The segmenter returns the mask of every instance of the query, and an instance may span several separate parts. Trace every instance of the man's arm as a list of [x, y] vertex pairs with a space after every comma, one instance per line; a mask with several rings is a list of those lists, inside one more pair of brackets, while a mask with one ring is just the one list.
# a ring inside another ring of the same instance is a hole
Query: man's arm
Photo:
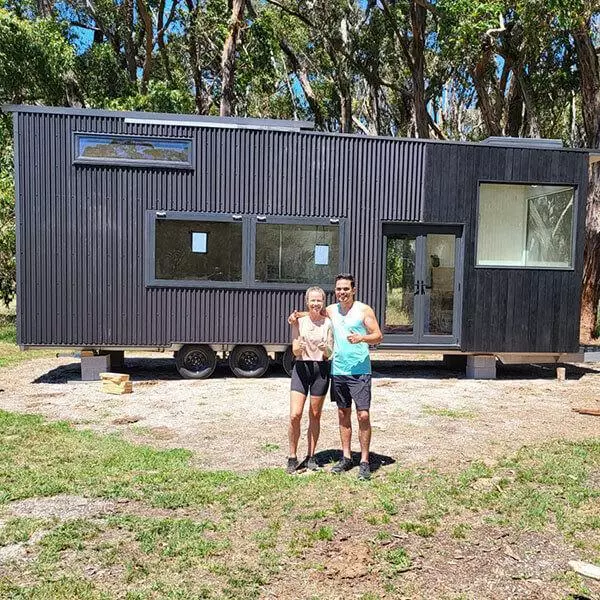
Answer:
[[347, 340], [354, 344], [359, 343], [366, 343], [370, 345], [375, 345], [380, 343], [384, 339], [374, 312], [371, 307], [365, 305], [365, 310], [363, 320], [364, 325], [367, 330], [367, 334], [363, 335], [356, 333], [351, 334]]

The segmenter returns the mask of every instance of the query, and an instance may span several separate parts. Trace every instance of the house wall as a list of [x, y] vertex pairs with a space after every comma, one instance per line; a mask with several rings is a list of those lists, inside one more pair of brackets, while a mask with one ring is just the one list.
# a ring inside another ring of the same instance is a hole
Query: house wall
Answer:
[[[84, 111], [53, 113], [49, 109], [23, 109], [15, 113], [18, 148], [18, 342], [23, 345], [116, 346], [163, 346], [174, 342], [245, 343], [288, 343], [290, 330], [285, 319], [292, 309], [303, 307], [303, 292], [293, 291], [171, 288], [146, 288], [144, 284], [144, 234], [146, 210], [211, 212], [348, 218], [349, 267], [356, 275], [362, 300], [378, 307], [382, 279], [380, 220], [418, 221], [422, 213], [423, 168], [426, 143], [308, 133], [127, 124], [120, 117]], [[191, 171], [113, 166], [73, 165], [73, 132], [103, 133], [193, 138], [196, 148], [195, 169]]]
[[[383, 318], [382, 221], [464, 224], [465, 252], [461, 349], [474, 352], [568, 352], [577, 350], [587, 164], [585, 154], [567, 151], [512, 148], [287, 131], [217, 129], [125, 123], [121, 116], [98, 111], [71, 111], [21, 107], [15, 114], [17, 170], [18, 268], [18, 342], [22, 345], [157, 347], [186, 342], [231, 343], [288, 343], [289, 333], [286, 318], [290, 311], [303, 306], [303, 291], [260, 289], [247, 290], [145, 287], [145, 211], [183, 211], [347, 218], [348, 269], [356, 275], [359, 299], [372, 305]], [[578, 186], [576, 261], [571, 271], [475, 268], [478, 181], [500, 181], [574, 184]], [[194, 170], [73, 165], [73, 132], [106, 133], [194, 139], [195, 163]]]
[[[580, 289], [583, 265], [583, 246], [587, 181], [587, 162], [585, 154], [566, 150], [543, 150], [527, 148], [433, 144], [428, 147], [425, 186], [424, 222], [443, 221], [465, 223], [465, 234], [462, 350], [474, 352], [556, 352], [576, 352], [579, 344]], [[577, 186], [576, 207], [575, 263], [572, 270], [475, 267], [478, 185], [479, 181], [486, 182], [502, 181], [520, 183], [568, 184]]]

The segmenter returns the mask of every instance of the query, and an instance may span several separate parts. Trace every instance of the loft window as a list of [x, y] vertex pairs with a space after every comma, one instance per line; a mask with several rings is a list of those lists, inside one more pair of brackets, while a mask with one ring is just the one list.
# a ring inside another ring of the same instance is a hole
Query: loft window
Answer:
[[155, 219], [154, 268], [155, 280], [166, 281], [242, 282], [242, 233], [243, 226], [241, 222], [226, 222], [183, 219]]
[[573, 268], [573, 243], [574, 205], [575, 189], [571, 186], [491, 183], [481, 183], [479, 193], [479, 213], [477, 247], [477, 266], [521, 267], [544, 268]]
[[310, 283], [331, 285], [340, 269], [340, 244], [339, 227], [335, 225], [300, 224], [300, 221], [296, 223], [256, 223], [255, 281], [263, 283], [306, 284]]
[[119, 164], [137, 166], [166, 166], [174, 168], [192, 168], [192, 140], [102, 135], [93, 135], [75, 134], [75, 162], [87, 164]]

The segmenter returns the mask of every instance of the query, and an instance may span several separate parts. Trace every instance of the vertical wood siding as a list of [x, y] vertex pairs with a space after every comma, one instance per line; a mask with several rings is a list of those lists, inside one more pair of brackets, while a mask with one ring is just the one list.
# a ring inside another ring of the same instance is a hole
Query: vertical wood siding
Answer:
[[[583, 265], [583, 244], [587, 182], [587, 162], [584, 154], [562, 150], [546, 150], [459, 145], [433, 144], [428, 147], [426, 170], [424, 222], [464, 222], [465, 247], [463, 305], [461, 348], [468, 352], [574, 352], [578, 350], [581, 281]], [[502, 181], [520, 183], [558, 183], [578, 186], [574, 216], [577, 220], [575, 262], [573, 270], [498, 268], [475, 268], [478, 189], [480, 181]]]
[[[290, 338], [286, 318], [291, 310], [303, 306], [303, 293], [298, 291], [193, 289], [189, 288], [146, 288], [144, 284], [144, 215], [146, 210], [191, 211], [320, 217], [344, 217], [348, 219], [349, 269], [356, 274], [362, 301], [380, 306], [382, 238], [380, 220], [417, 221], [422, 217], [425, 143], [421, 142], [303, 133], [128, 124], [116, 117], [17, 112], [16, 119], [18, 133], [19, 343], [23, 345], [112, 346], [164, 346], [174, 342], [245, 343], [285, 343]], [[195, 169], [191, 171], [113, 166], [73, 165], [73, 132], [103, 133], [193, 138], [195, 146]]]

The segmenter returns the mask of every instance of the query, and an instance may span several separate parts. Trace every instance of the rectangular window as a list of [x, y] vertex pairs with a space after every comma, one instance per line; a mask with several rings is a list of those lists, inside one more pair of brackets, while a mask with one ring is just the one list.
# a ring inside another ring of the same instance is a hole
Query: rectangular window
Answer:
[[340, 250], [339, 227], [335, 225], [303, 225], [299, 223], [256, 223], [255, 281], [264, 283], [315, 284], [331, 285], [340, 268]]
[[192, 140], [166, 139], [104, 135], [91, 135], [75, 134], [76, 147], [75, 158], [76, 163], [100, 164], [113, 163], [140, 166], [168, 166], [178, 168], [192, 168]]
[[193, 281], [242, 282], [242, 257], [243, 253], [242, 236], [242, 222], [230, 222], [166, 219], [155, 219], [155, 280]]
[[477, 266], [566, 268], [573, 268], [573, 229], [575, 188], [570, 186], [492, 183], [480, 183], [478, 232], [477, 245]]

